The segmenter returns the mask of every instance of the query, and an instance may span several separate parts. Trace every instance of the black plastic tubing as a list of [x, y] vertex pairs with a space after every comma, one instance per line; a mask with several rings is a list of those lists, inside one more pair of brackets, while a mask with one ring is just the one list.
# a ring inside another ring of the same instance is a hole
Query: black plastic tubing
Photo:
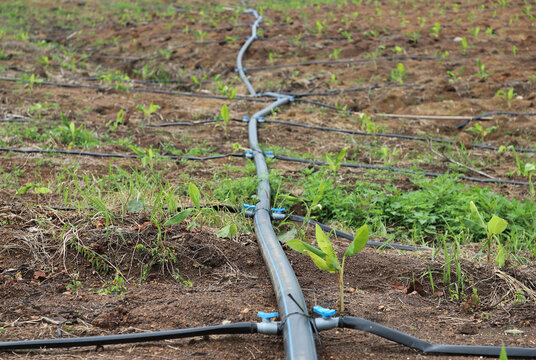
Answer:
[[26, 349], [51, 348], [62, 348], [92, 346], [96, 346], [142, 342], [167, 340], [199, 336], [222, 334], [244, 334], [257, 333], [257, 324], [252, 322], [245, 322], [231, 324], [205, 327], [151, 332], [128, 334], [99, 336], [34, 340], [6, 342], [0, 342], [0, 351], [4, 351]]
[[[503, 347], [497, 346], [481, 346], [459, 345], [452, 345], [434, 344], [401, 332], [370, 321], [365, 319], [356, 317], [345, 316], [339, 318], [339, 327], [344, 328], [348, 328], [365, 331], [395, 342], [427, 354], [464, 355], [489, 356], [499, 356]], [[508, 357], [536, 358], [536, 348], [504, 347]]]
[[[256, 205], [254, 217], [254, 225], [259, 247], [272, 282], [278, 304], [282, 326], [281, 331], [283, 337], [286, 360], [315, 360], [317, 357], [311, 323], [304, 297], [294, 272], [282, 248], [271, 224], [270, 207], [271, 191], [269, 181], [269, 172], [263, 152], [258, 143], [257, 124], [259, 118], [269, 114], [277, 107], [288, 103], [292, 97], [278, 94], [270, 94], [277, 99], [268, 106], [252, 116], [248, 124], [249, 143], [251, 147], [259, 181], [257, 191], [259, 201]], [[251, 95], [255, 94], [255, 90], [245, 75], [242, 63], [242, 58], [248, 48], [257, 37], [257, 27], [263, 18], [254, 10], [249, 9], [244, 12], [250, 13], [255, 17], [255, 21], [252, 25], [252, 34], [241, 48], [237, 56], [237, 69], [239, 74]]]

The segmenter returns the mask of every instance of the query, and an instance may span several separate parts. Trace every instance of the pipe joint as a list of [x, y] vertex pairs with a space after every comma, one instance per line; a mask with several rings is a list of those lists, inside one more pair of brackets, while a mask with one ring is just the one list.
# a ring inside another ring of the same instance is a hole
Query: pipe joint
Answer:
[[339, 327], [339, 318], [337, 317], [331, 317], [327, 318], [321, 317], [323, 318], [316, 318], [313, 320], [315, 323], [316, 327], [319, 331], [328, 330]]

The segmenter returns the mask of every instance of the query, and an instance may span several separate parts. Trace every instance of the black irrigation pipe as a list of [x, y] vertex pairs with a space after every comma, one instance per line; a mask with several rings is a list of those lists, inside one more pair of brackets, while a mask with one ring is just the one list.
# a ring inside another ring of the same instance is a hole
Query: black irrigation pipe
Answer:
[[500, 111], [490, 111], [492, 112], [487, 112], [474, 117], [461, 123], [456, 126], [457, 129], [460, 129], [467, 125], [470, 121], [476, 121], [482, 118], [486, 117], [490, 115], [499, 115], [520, 116], [536, 116], [536, 112], [530, 112], [522, 113], [518, 112]]
[[[330, 232], [334, 232], [336, 236], [352, 241], [354, 238], [354, 236], [350, 234], [333, 228], [329, 226], [316, 221], [311, 219], [306, 218], [301, 216], [290, 214], [281, 214], [281, 216], [288, 220], [301, 223], [306, 222], [312, 225], [318, 225], [325, 231]], [[368, 241], [367, 245], [384, 249], [393, 249], [409, 251], [429, 251], [433, 249], [423, 247], [418, 247], [407, 245], [396, 244], [383, 242], [372, 241]]]
[[390, 83], [385, 84], [376, 84], [367, 86], [350, 88], [346, 89], [339, 89], [322, 92], [295, 93], [291, 93], [281, 92], [281, 94], [292, 96], [299, 98], [311, 96], [330, 96], [349, 92], [364, 91], [376, 89], [380, 88], [393, 87], [421, 87], [425, 85], [419, 84], [406, 84]]
[[[437, 177], [446, 175], [446, 174], [431, 172], [426, 172], [414, 171], [396, 167], [372, 165], [368, 164], [346, 163], [341, 163], [340, 167], [346, 167], [364, 169], [378, 170], [398, 172], [415, 175], [419, 175], [431, 177]], [[469, 181], [485, 183], [506, 184], [517, 185], [530, 186], [530, 182], [500, 179], [489, 179], [464, 176], [459, 176], [459, 179]], [[325, 166], [329, 165], [329, 163], [316, 160], [312, 160], [300, 158], [296, 158], [279, 155], [274, 155], [274, 158], [285, 161], [305, 163], [321, 166]]]
[[[229, 101], [234, 100], [240, 100], [256, 102], [270, 102], [270, 100], [243, 96], [235, 96], [232, 100], [224, 96], [213, 95], [193, 93], [170, 91], [156, 89], [142, 88], [137, 88], [133, 87], [128, 89], [128, 91], [153, 93], [187, 97], [198, 98], [205, 98], [223, 100]], [[94, 85], [47, 82], [44, 81], [40, 82], [34, 82], [34, 85], [53, 86], [71, 88], [84, 88], [93, 89], [101, 91], [112, 91], [116, 89], [112, 87], [106, 87]], [[12, 78], [0, 77], [0, 81], [4, 81], [24, 83], [30, 83], [30, 80]]]
[[[421, 137], [409, 135], [388, 133], [376, 133], [353, 130], [349, 130], [327, 127], [304, 124], [286, 121], [265, 119], [264, 122], [305, 128], [323, 131], [342, 133], [355, 135], [381, 137], [394, 138], [419, 141], [426, 141], [449, 144], [456, 144], [456, 142], [452, 140], [433, 138]], [[483, 144], [471, 144], [471, 148], [477, 148], [491, 150], [499, 150], [499, 147]], [[514, 147], [514, 151], [522, 153], [536, 153], [536, 149], [522, 148], [518, 148]], [[478, 116], [482, 117], [484, 116], [480, 115]]]
[[[259, 118], [269, 114], [277, 107], [289, 103], [292, 98], [288, 96], [277, 96], [277, 99], [268, 106], [253, 115], [248, 123], [248, 136], [257, 172], [258, 183], [257, 188], [258, 203], [256, 205], [254, 215], [254, 225], [260, 250], [272, 282], [274, 289], [282, 321], [281, 331], [287, 360], [309, 359], [313, 360], [317, 359], [315, 343], [313, 336], [312, 324], [300, 286], [292, 267], [281, 246], [271, 223], [271, 190], [269, 180], [269, 172], [263, 152], [258, 143], [257, 123]], [[255, 90], [245, 75], [242, 64], [242, 58], [249, 47], [257, 37], [257, 29], [263, 18], [254, 10], [249, 9], [245, 11], [255, 16], [255, 21], [251, 27], [251, 35], [238, 53], [236, 62], [239, 75], [246, 86], [250, 94], [255, 95]]]
[[[338, 326], [341, 328], [347, 328], [361, 330], [379, 336], [397, 343], [419, 351], [426, 354], [472, 355], [481, 356], [499, 356], [503, 347], [499, 346], [452, 345], [434, 344], [379, 324], [362, 318], [348, 316], [338, 317]], [[505, 347], [505, 351], [508, 357], [529, 357], [533, 358], [536, 357], [536, 348]]]
[[257, 71], [282, 68], [318, 65], [342, 64], [359, 63], [363, 63], [381, 61], [413, 60], [437, 60], [441, 59], [440, 57], [418, 56], [397, 56], [393, 57], [382, 57], [374, 59], [345, 59], [337, 60], [315, 61], [304, 62], [300, 63], [286, 64], [280, 64], [268, 66], [262, 66], [247, 68], [247, 71]]
[[189, 328], [173, 330], [116, 335], [95, 336], [85, 337], [64, 338], [37, 340], [16, 341], [8, 342], [0, 342], [0, 351], [47, 348], [64, 348], [90, 346], [96, 346], [142, 342], [184, 338], [202, 336], [228, 334], [250, 334], [258, 332], [257, 323], [248, 322], [211, 326], [196, 328]]
[[[145, 155], [129, 154], [102, 153], [92, 152], [54, 149], [31, 149], [9, 148], [0, 147], [0, 152], [9, 152], [35, 154], [58, 154], [82, 156], [114, 158], [134, 158], [138, 159], [146, 157]], [[154, 157], [160, 159], [183, 160], [198, 161], [203, 161], [212, 160], [230, 157], [245, 157], [245, 153], [227, 153], [229, 154], [224, 154], [202, 157], [195, 156], [161, 155]]]

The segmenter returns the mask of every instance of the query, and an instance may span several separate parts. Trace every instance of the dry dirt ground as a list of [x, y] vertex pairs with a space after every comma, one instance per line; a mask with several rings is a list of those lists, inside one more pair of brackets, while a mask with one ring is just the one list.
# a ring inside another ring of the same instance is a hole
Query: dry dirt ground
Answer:
[[[113, 235], [105, 228], [102, 217], [87, 211], [52, 210], [62, 206], [62, 194], [16, 195], [17, 187], [26, 183], [53, 183], [64, 169], [77, 164], [80, 172], [96, 178], [107, 175], [111, 164], [127, 170], [140, 166], [138, 160], [6, 153], [1, 157], [0, 218], [0, 341], [41, 338], [114, 334], [214, 325], [228, 322], [257, 321], [256, 311], [276, 311], [277, 303], [251, 227], [233, 239], [218, 238], [215, 226], [192, 230], [179, 224], [166, 228], [166, 246], [179, 254], [180, 281], [173, 278], [165, 264], [154, 264], [144, 282], [137, 281], [147, 262], [137, 245], [151, 243], [159, 231], [151, 225], [148, 211], [122, 216], [112, 225]], [[370, 60], [389, 56], [439, 56], [447, 51], [451, 54], [443, 60], [403, 59], [408, 87], [390, 87], [304, 98], [374, 116], [374, 126], [371, 130], [356, 117], [296, 100], [272, 118], [316, 125], [452, 139], [468, 149], [457, 158], [471, 162], [492, 177], [504, 178], [516, 168], [514, 154], [471, 148], [470, 143], [483, 141], [481, 135], [455, 127], [461, 120], [401, 119], [377, 114], [474, 116], [492, 110], [535, 112], [536, 93], [536, 70], [534, 22], [522, 12], [527, 4], [511, 0], [505, 9], [497, 2], [381, 2], [311, 5], [302, 8], [266, 9], [262, 35], [245, 54], [246, 68], [324, 60], [367, 59], [361, 62], [250, 70], [247, 75], [257, 91], [306, 93], [390, 83], [390, 73], [400, 61]], [[234, 73], [236, 54], [250, 32], [251, 15], [239, 13], [231, 22], [232, 10], [222, 10], [220, 24], [211, 24], [199, 4], [191, 4], [192, 11], [179, 6], [169, 15], [151, 9], [142, 20], [122, 20], [118, 14], [81, 29], [75, 20], [60, 23], [57, 7], [85, 15], [103, 9], [90, 2], [21, 2], [49, 16], [46, 23], [36, 21], [28, 29], [29, 40], [6, 37], [2, 42], [2, 78], [17, 78], [22, 73], [32, 73], [49, 82], [109, 86], [105, 80], [89, 80], [105, 72], [121, 71], [138, 80], [145, 65], [173, 81], [169, 85], [137, 84], [133, 87], [218, 95], [217, 76], [241, 95], [248, 91]], [[463, 272], [478, 296], [454, 300], [443, 282], [443, 257], [422, 253], [367, 249], [347, 262], [345, 315], [362, 317], [436, 343], [536, 347], [535, 309], [536, 273], [532, 263], [498, 269], [470, 257], [479, 250], [479, 245], [464, 247]], [[147, 128], [140, 124], [214, 119], [225, 102], [236, 119], [262, 109], [263, 104], [242, 100], [212, 99], [112, 89], [63, 87], [1, 81], [0, 114], [4, 119], [38, 119], [38, 125], [57, 123], [62, 111], [68, 120], [83, 124], [85, 129], [108, 136], [90, 152], [133, 153], [116, 140], [130, 138], [139, 149], [153, 147], [165, 155], [167, 144], [183, 154], [197, 146], [211, 153], [233, 153], [233, 143], [248, 146], [246, 123], [230, 121], [228, 132], [212, 123], [187, 127]], [[470, 176], [479, 176], [466, 168], [454, 166], [438, 154], [441, 146], [396, 139], [349, 136], [274, 124], [262, 124], [259, 133], [260, 142], [321, 159], [325, 154], [349, 146], [348, 158], [359, 163], [384, 165], [377, 155], [363, 149], [385, 147], [398, 152], [392, 165], [438, 172], [456, 169]], [[0, 359], [29, 358], [149, 358], [284, 359], [282, 339], [265, 335], [221, 336], [145, 344], [107, 346], [99, 348], [0, 353]], [[388, 359], [451, 358], [421, 354], [372, 335], [341, 329], [320, 333], [319, 357], [323, 359], [383, 358]], [[337, 307], [337, 282], [334, 275], [321, 272], [299, 254], [286, 249], [309, 306]], [[495, 115], [480, 124], [486, 128], [499, 126], [483, 139], [490, 146], [512, 145], [534, 149], [536, 123], [532, 117]], [[198, 183], [211, 179], [214, 172], [231, 165], [244, 166], [244, 159], [222, 159], [201, 164], [158, 162], [156, 169], [166, 169], [166, 180], [179, 185], [186, 181], [180, 175], [187, 174]], [[2, 147], [69, 149], [68, 145], [38, 129], [31, 136], [21, 131], [3, 132]], [[67, 239], [79, 239], [98, 254], [106, 255], [113, 267], [105, 276]], [[38, 41], [58, 43], [73, 53], [61, 59], [80, 65], [75, 69], [38, 61], [55, 53]], [[493, 184], [492, 190], [511, 198], [528, 199], [529, 187]], [[270, 166], [288, 177], [299, 176], [306, 165], [274, 161]], [[125, 274], [127, 289], [115, 295], [97, 291], [112, 286], [115, 270]], [[161, 107], [147, 120], [136, 106], [153, 102]], [[126, 120], [112, 132], [107, 126], [123, 108]], [[485, 81], [476, 75], [478, 57], [490, 73]], [[401, 189], [411, 188], [411, 181], [404, 176], [391, 175]], [[511, 88], [516, 95], [510, 104], [495, 93]], [[429, 29], [437, 20], [442, 26], [438, 38], [431, 36]], [[365, 170], [341, 170], [345, 174], [367, 177]], [[425, 287], [419, 293], [409, 288], [414, 279]], [[464, 52], [457, 37], [467, 37], [469, 48]], [[447, 70], [455, 73], [464, 67], [457, 79], [448, 78]], [[54, 107], [31, 108], [38, 103], [55, 103]], [[515, 296], [521, 287], [526, 292], [523, 301]], [[476, 39], [466, 30], [481, 28]], [[335, 247], [342, 252], [346, 245], [341, 239]], [[409, 34], [421, 33], [418, 41], [411, 41]], [[353, 32], [351, 40], [341, 35], [342, 31]], [[435, 274], [433, 290], [427, 273]], [[515, 175], [510, 179], [526, 181], [526, 177]], [[326, 20], [325, 31], [316, 26]], [[9, 19], [0, 15], [5, 26]]]

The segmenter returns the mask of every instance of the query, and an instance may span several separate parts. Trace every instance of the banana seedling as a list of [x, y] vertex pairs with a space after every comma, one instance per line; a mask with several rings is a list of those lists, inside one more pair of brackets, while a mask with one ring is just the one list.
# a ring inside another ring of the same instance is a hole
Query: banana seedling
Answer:
[[302, 240], [294, 239], [285, 243], [292, 249], [305, 255], [308, 255], [318, 268], [336, 274], [339, 282], [340, 298], [340, 312], [344, 312], [344, 273], [345, 259], [356, 254], [365, 247], [369, 239], [369, 233], [368, 226], [364, 225], [358, 229], [352, 242], [346, 250], [342, 258], [342, 262], [340, 262], [327, 235], [323, 231], [317, 223], [315, 230], [316, 238], [319, 249]]

